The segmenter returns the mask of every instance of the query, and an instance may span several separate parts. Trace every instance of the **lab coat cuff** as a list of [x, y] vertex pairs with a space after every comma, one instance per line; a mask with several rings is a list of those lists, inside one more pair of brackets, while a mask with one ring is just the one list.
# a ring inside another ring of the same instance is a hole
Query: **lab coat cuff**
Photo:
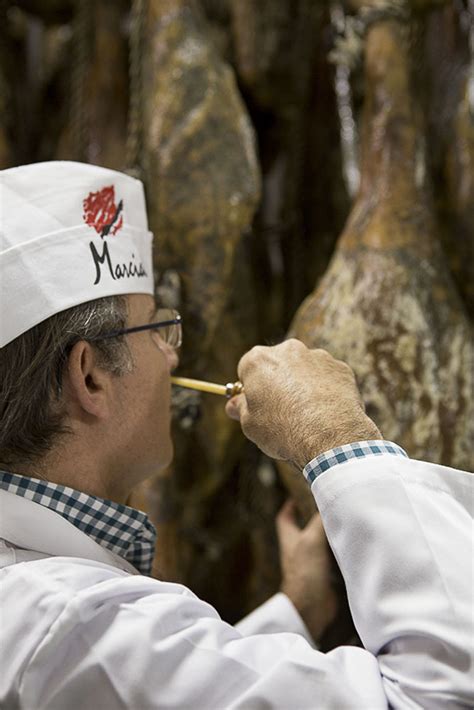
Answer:
[[279, 592], [272, 597], [240, 621], [235, 627], [242, 635], [247, 636], [258, 634], [267, 634], [283, 632], [292, 632], [304, 637], [313, 647], [316, 647], [313, 639], [301, 617], [293, 604], [286, 594]]
[[325, 452], [312, 459], [303, 469], [303, 474], [310, 486], [323, 473], [332, 468], [352, 460], [360, 459], [372, 456], [379, 456], [387, 454], [401, 456], [408, 458], [408, 456], [402, 448], [393, 442], [381, 440], [364, 440], [350, 443], [346, 445], [336, 447]]

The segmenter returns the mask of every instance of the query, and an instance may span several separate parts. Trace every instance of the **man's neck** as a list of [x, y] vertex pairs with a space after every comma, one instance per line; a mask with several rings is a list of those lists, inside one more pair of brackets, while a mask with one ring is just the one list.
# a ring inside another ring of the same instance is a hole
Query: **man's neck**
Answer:
[[94, 466], [83, 457], [77, 455], [66, 446], [61, 449], [54, 449], [45, 456], [33, 462], [16, 462], [12, 464], [4, 464], [0, 462], [0, 469], [5, 471], [42, 480], [72, 488], [93, 496], [124, 504], [130, 497], [132, 491], [116, 485], [112, 485], [111, 481], [121, 481], [120, 475], [116, 477], [103, 475], [97, 467], [97, 461]]

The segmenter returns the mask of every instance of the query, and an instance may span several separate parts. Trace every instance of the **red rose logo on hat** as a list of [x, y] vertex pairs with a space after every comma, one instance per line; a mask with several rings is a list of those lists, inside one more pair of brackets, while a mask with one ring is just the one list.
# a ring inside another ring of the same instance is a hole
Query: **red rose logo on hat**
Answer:
[[83, 218], [87, 225], [93, 227], [99, 235], [103, 238], [109, 234], [114, 235], [120, 230], [123, 225], [123, 199], [116, 206], [115, 201], [115, 187], [112, 185], [95, 192], [91, 192], [83, 201], [83, 205], [84, 211]]

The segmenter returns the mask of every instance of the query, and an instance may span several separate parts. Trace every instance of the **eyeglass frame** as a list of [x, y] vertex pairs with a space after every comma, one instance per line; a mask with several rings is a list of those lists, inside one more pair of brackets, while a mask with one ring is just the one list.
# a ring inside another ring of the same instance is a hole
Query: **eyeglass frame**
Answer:
[[[88, 339], [91, 342], [122, 336], [127, 334], [157, 329], [173, 325], [182, 325], [182, 316], [175, 310], [176, 315], [175, 318], [157, 322], [136, 326], [132, 326], [96, 336]], [[172, 348], [179, 348], [182, 342], [181, 331], [178, 345], [172, 345], [168, 343]], [[174, 309], [166, 309], [170, 311]]]

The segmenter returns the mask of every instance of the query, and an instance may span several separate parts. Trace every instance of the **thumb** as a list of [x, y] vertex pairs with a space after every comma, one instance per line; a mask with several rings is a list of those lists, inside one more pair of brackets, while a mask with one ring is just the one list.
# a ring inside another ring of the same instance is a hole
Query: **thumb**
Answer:
[[296, 521], [296, 507], [294, 501], [290, 498], [285, 503], [280, 510], [276, 518], [276, 527], [278, 539], [281, 547], [287, 546], [290, 544], [294, 544], [295, 542], [301, 534], [301, 530]]
[[313, 541], [313, 543], [317, 543], [319, 547], [325, 547], [326, 543], [326, 536], [321, 517], [318, 511], [313, 514], [313, 515], [304, 528], [302, 532], [307, 539]]
[[247, 404], [246, 399], [244, 394], [240, 394], [233, 397], [226, 403], [225, 410], [228, 417], [235, 420], [240, 422], [245, 411], [247, 411]]

